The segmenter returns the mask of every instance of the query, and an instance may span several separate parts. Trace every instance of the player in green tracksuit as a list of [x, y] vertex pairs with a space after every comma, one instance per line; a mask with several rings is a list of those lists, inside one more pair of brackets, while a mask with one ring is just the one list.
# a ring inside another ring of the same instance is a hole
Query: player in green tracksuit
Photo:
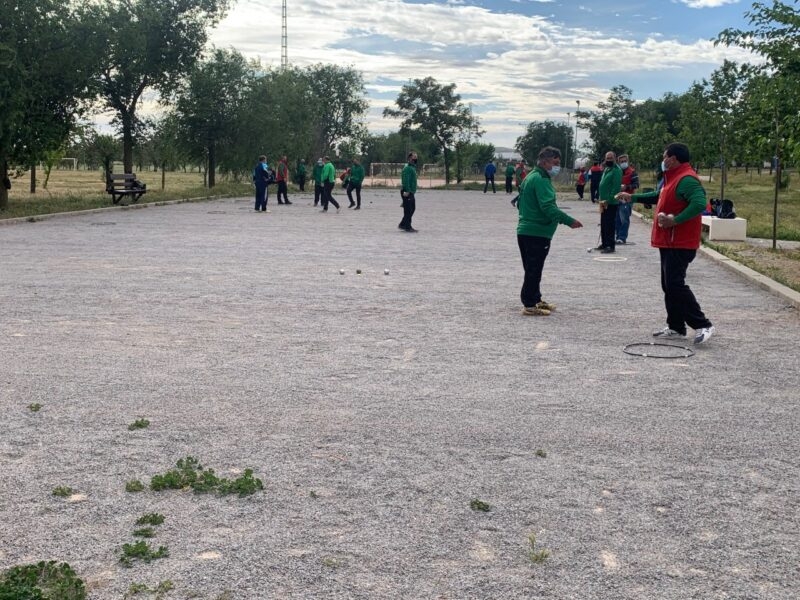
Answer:
[[401, 176], [401, 192], [403, 211], [403, 218], [398, 226], [401, 229], [407, 232], [416, 232], [417, 230], [412, 227], [412, 217], [415, 211], [415, 195], [417, 188], [417, 174], [416, 167], [418, 159], [417, 154], [413, 151], [408, 154], [408, 162], [403, 169]]
[[539, 153], [536, 166], [524, 179], [518, 201], [519, 219], [517, 229], [517, 237], [525, 275], [520, 297], [523, 304], [522, 315], [547, 316], [556, 306], [542, 300], [540, 285], [543, 267], [550, 248], [551, 241], [558, 224], [564, 224], [574, 229], [583, 226], [580, 222], [560, 210], [556, 203], [556, 192], [551, 179], [560, 172], [560, 150], [549, 146], [542, 149]]
[[[353, 158], [353, 165], [351, 168], [347, 188], [347, 195], [350, 203], [348, 208], [353, 208], [356, 210], [360, 210], [361, 204], [361, 189], [365, 174], [364, 168], [361, 164], [359, 158]], [[353, 201], [352, 192], [354, 189], [356, 193], [356, 202]]]
[[333, 204], [339, 213], [340, 206], [333, 196], [332, 191], [334, 187], [336, 179], [336, 172], [335, 167], [327, 155], [323, 159], [324, 164], [322, 172], [323, 198], [322, 199], [323, 207], [322, 211], [327, 212], [329, 204]]
[[601, 215], [601, 243], [597, 249], [604, 253], [615, 253], [615, 233], [616, 213], [620, 202], [615, 198], [621, 190], [623, 173], [617, 162], [615, 153], [608, 151], [605, 156], [605, 166], [599, 188], [599, 195]]
[[319, 158], [313, 167], [312, 176], [315, 184], [314, 195], [314, 207], [318, 206], [323, 195], [324, 190], [322, 182], [322, 173], [324, 166], [322, 158]]
[[507, 194], [512, 193], [513, 189], [513, 180], [515, 173], [515, 169], [512, 163], [509, 162], [506, 167], [505, 172], [505, 189]]

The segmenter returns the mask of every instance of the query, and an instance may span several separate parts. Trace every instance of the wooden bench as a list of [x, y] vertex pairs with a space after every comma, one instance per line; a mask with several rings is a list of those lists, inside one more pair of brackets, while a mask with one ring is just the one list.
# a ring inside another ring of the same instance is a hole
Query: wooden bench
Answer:
[[131, 196], [133, 202], [137, 202], [146, 192], [146, 185], [137, 181], [136, 174], [111, 174], [106, 189], [107, 193], [111, 194], [113, 204], [118, 204], [124, 196]]
[[717, 240], [722, 241], [745, 241], [746, 237], [747, 220], [742, 218], [726, 219], [708, 215], [702, 215], [702, 225], [703, 229], [708, 231], [708, 240], [713, 241]]

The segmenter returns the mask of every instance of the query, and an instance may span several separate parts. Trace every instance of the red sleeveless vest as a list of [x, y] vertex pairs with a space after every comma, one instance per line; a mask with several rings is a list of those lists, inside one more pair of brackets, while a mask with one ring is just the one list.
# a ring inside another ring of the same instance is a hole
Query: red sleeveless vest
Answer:
[[[701, 214], [670, 229], [659, 228], [655, 214], [651, 237], [651, 246], [657, 248], [698, 249], [700, 244], [702, 221]], [[687, 162], [667, 170], [664, 175], [665, 183], [661, 190], [656, 208], [656, 215], [661, 212], [667, 214], [678, 215], [686, 208], [687, 202], [677, 196], [677, 186], [684, 177], [693, 177], [699, 180], [691, 165]]]

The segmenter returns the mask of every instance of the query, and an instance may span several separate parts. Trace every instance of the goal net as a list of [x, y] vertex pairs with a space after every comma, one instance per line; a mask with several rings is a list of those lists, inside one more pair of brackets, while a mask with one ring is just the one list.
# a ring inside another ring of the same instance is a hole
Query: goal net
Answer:
[[399, 186], [401, 179], [401, 174], [406, 163], [371, 163], [370, 170], [371, 185]]

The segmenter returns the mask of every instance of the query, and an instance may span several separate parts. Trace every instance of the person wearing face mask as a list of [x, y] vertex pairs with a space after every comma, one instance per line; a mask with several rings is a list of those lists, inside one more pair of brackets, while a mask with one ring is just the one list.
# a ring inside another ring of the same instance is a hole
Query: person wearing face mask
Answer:
[[601, 217], [600, 227], [601, 231], [601, 244], [596, 248], [603, 253], [615, 253], [615, 222], [617, 209], [619, 202], [615, 197], [621, 191], [622, 170], [616, 162], [616, 154], [610, 151], [606, 153], [603, 173], [599, 187], [599, 194]]
[[[616, 244], [626, 245], [627, 240], [632, 210], [632, 205], [629, 203], [619, 203], [615, 221], [615, 232]], [[623, 154], [618, 157], [619, 166], [622, 170], [622, 187], [621, 191], [631, 194], [639, 187], [639, 177], [632, 163], [629, 163], [629, 158], [627, 154]]]
[[403, 218], [398, 226], [401, 230], [411, 233], [418, 231], [412, 227], [412, 217], [415, 211], [415, 194], [417, 187], [417, 174], [416, 167], [418, 160], [417, 154], [413, 151], [408, 153], [408, 163], [404, 166], [401, 176], [401, 194], [403, 210]]
[[312, 172], [312, 177], [315, 183], [314, 194], [314, 207], [318, 206], [320, 202], [324, 197], [324, 189], [322, 177], [322, 173], [324, 168], [324, 163], [322, 158], [318, 158]]
[[659, 249], [661, 268], [661, 281], [667, 316], [666, 327], [653, 333], [654, 337], [666, 339], [686, 337], [687, 326], [695, 330], [694, 344], [704, 344], [714, 333], [714, 327], [704, 314], [693, 293], [685, 281], [688, 266], [695, 258], [701, 236], [702, 213], [706, 206], [706, 193], [690, 163], [690, 152], [686, 145], [679, 143], [671, 143], [664, 150], [661, 168], [664, 174], [664, 185], [660, 191], [636, 194], [621, 192], [616, 196], [623, 202], [657, 203], [656, 210], [657, 216], [652, 226], [651, 245]]
[[517, 239], [525, 274], [520, 296], [523, 305], [522, 314], [526, 316], [546, 316], [556, 309], [555, 305], [543, 300], [540, 288], [541, 277], [545, 261], [549, 252], [551, 241], [559, 223], [567, 225], [574, 229], [582, 227], [581, 222], [561, 211], [556, 204], [556, 194], [551, 178], [556, 176], [560, 171], [561, 152], [556, 148], [548, 146], [539, 151], [536, 166], [528, 175], [523, 182], [518, 202], [519, 219], [517, 229]]

